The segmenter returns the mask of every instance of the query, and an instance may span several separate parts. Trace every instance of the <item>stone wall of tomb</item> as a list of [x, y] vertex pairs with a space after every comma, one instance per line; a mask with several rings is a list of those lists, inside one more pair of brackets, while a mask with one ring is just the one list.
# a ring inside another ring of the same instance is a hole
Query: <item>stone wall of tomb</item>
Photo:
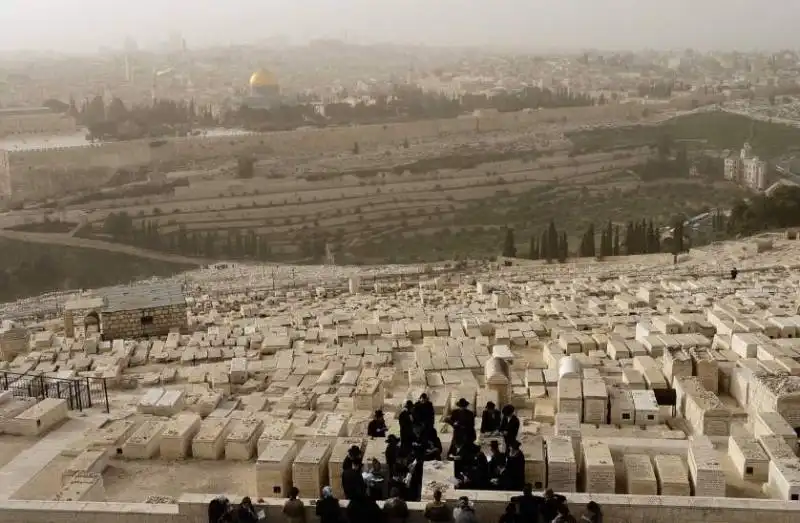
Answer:
[[102, 334], [105, 339], [119, 339], [166, 335], [173, 329], [186, 329], [188, 326], [187, 309], [185, 305], [173, 305], [169, 306], [123, 311], [107, 312], [102, 313]]

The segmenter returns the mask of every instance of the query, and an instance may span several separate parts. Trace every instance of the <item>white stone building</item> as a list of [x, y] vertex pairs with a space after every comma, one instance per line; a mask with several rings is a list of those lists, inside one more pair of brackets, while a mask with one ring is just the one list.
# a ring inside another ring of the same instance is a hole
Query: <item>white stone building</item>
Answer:
[[766, 189], [768, 180], [767, 171], [767, 163], [752, 154], [752, 149], [749, 143], [745, 143], [738, 156], [730, 156], [724, 160], [724, 175], [726, 179], [739, 183], [751, 189], [758, 191], [762, 191]]

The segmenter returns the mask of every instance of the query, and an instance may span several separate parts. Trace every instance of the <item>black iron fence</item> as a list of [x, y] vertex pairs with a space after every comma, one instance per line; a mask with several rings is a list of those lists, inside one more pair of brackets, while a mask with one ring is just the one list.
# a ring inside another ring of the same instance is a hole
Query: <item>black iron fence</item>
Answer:
[[67, 400], [68, 407], [72, 410], [81, 410], [93, 407], [103, 407], [105, 412], [109, 412], [109, 405], [107, 384], [105, 378], [78, 377], [74, 378], [57, 378], [43, 375], [23, 374], [5, 371], [0, 371], [0, 390], [10, 390], [15, 397], [32, 397], [40, 400], [46, 398], [59, 398]]

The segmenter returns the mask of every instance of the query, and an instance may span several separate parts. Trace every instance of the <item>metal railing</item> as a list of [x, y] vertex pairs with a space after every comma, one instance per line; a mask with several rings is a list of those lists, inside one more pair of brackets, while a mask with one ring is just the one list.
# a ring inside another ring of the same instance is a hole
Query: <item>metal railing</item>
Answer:
[[66, 400], [70, 410], [82, 410], [96, 406], [103, 407], [105, 412], [109, 412], [110, 408], [108, 397], [108, 390], [105, 378], [78, 377], [74, 378], [59, 378], [38, 374], [23, 374], [6, 371], [0, 371], [0, 390], [11, 390], [14, 397], [31, 397], [40, 400], [47, 398], [58, 398]]

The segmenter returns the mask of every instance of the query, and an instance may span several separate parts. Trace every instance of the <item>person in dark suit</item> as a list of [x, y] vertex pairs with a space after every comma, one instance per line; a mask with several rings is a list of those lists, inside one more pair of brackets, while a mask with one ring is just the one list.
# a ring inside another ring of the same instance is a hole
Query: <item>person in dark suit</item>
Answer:
[[346, 499], [351, 500], [366, 496], [367, 486], [362, 474], [362, 461], [353, 461], [350, 469], [343, 470], [342, 477], [342, 485], [345, 496]]
[[499, 430], [501, 419], [501, 414], [493, 402], [489, 401], [486, 405], [481, 417], [481, 421], [480, 432], [484, 434], [497, 432]]
[[523, 454], [520, 449], [520, 443], [517, 441], [512, 441], [509, 445], [505, 458], [505, 464], [500, 476], [500, 486], [502, 490], [513, 491], [517, 491], [523, 489], [525, 485], [525, 459]]
[[426, 393], [424, 393], [420, 395], [419, 399], [414, 406], [413, 415], [415, 423], [423, 425], [426, 428], [430, 427], [433, 428], [435, 421], [435, 410]]
[[454, 476], [461, 481], [470, 465], [471, 455], [473, 445], [460, 438], [455, 438], [448, 454], [448, 459], [454, 462]]
[[465, 398], [460, 398], [457, 403], [457, 408], [451, 412], [448, 422], [453, 428], [453, 441], [459, 440], [465, 443], [471, 443], [476, 440], [475, 421], [475, 414], [468, 409], [469, 403]]
[[360, 447], [354, 445], [349, 448], [346, 456], [342, 464], [342, 472], [346, 471], [352, 468], [353, 461], [362, 461], [363, 455]]
[[488, 462], [488, 475], [491, 488], [500, 489], [500, 478], [506, 462], [506, 455], [502, 453], [498, 442], [493, 439], [490, 443], [490, 454]]
[[373, 418], [369, 423], [367, 429], [367, 435], [370, 437], [376, 437], [380, 438], [385, 437], [388, 430], [387, 426], [384, 419], [384, 415], [382, 410], [376, 410]]
[[514, 407], [511, 405], [505, 405], [502, 410], [502, 417], [499, 430], [503, 435], [507, 447], [512, 442], [516, 441], [520, 428], [520, 422], [514, 411]]
[[407, 400], [403, 409], [398, 416], [398, 420], [400, 427], [400, 435], [401, 445], [406, 451], [410, 451], [414, 440], [414, 421], [413, 414], [414, 404], [409, 400]]

